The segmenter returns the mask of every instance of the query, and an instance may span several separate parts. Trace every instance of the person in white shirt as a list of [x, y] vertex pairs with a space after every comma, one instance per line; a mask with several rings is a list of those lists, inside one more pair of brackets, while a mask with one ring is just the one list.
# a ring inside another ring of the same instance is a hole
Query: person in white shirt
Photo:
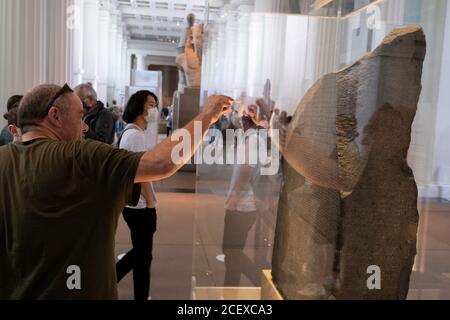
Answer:
[[245, 133], [245, 143], [237, 145], [236, 154], [245, 154], [246, 159], [245, 164], [234, 164], [228, 195], [226, 199], [225, 206], [226, 211], [222, 247], [223, 252], [225, 256], [225, 265], [226, 269], [224, 283], [224, 287], [237, 287], [241, 285], [241, 275], [245, 275], [256, 287], [260, 282], [260, 272], [255, 263], [244, 252], [249, 232], [257, 220], [257, 207], [255, 193], [253, 186], [257, 175], [259, 174], [259, 164], [250, 164], [250, 152], [257, 152], [257, 150], [251, 150], [255, 145], [251, 143], [251, 139], [257, 139], [257, 131], [258, 127], [251, 116], [245, 114], [240, 121], [240, 125]]
[[[156, 231], [157, 221], [157, 212], [156, 214], [157, 201], [155, 192], [151, 183], [143, 183], [141, 186], [141, 196], [137, 207], [124, 207], [123, 216], [130, 229], [133, 249], [124, 256], [116, 265], [117, 278], [119, 283], [133, 269], [134, 299], [139, 301], [148, 300], [150, 288], [150, 270], [152, 258], [153, 237]], [[118, 144], [119, 148], [134, 152], [142, 152], [148, 149], [149, 141], [146, 132], [150, 119], [155, 112], [158, 112], [158, 99], [156, 95], [149, 91], [139, 91], [131, 97], [124, 112], [123, 119], [128, 124], [119, 140]]]

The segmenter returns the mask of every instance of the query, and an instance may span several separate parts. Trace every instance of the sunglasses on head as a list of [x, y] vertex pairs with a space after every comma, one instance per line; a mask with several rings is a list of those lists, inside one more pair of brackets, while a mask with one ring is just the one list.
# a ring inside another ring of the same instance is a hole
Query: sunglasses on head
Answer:
[[54, 105], [58, 98], [59, 98], [66, 93], [71, 92], [69, 93], [73, 93], [74, 92], [67, 83], [52, 97], [47, 106], [47, 114]]

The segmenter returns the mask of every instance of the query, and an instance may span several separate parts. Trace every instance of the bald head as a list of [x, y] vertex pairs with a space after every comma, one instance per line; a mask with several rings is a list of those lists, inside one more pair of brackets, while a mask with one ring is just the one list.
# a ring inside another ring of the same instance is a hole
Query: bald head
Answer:
[[[27, 127], [33, 126], [37, 126], [42, 123], [48, 115], [48, 105], [50, 101], [58, 92], [62, 88], [59, 86], [50, 84], [38, 85], [32, 89], [23, 97], [19, 106], [18, 115], [18, 124], [24, 133], [27, 131]], [[68, 94], [64, 94], [53, 103], [56, 105], [60, 104], [61, 111], [64, 111], [66, 105]]]
[[[23, 133], [22, 137], [23, 141], [29, 141], [39, 137], [46, 137], [50, 139], [61, 141], [69, 141], [82, 139], [88, 128], [83, 121], [83, 117], [84, 113], [82, 104], [79, 97], [67, 88], [62, 89], [59, 85], [45, 84], [34, 88], [24, 96], [19, 107], [18, 124]], [[57, 95], [60, 96], [53, 102]]]

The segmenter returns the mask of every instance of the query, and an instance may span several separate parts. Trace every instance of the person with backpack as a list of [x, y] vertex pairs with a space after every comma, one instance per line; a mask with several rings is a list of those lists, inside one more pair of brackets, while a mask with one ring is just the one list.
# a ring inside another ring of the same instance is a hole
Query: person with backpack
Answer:
[[115, 139], [115, 124], [113, 114], [108, 110], [107, 110], [102, 102], [97, 100], [97, 94], [91, 83], [78, 85], [74, 90], [81, 100], [86, 113], [84, 117], [84, 121], [90, 129], [86, 134], [85, 138], [109, 144], [113, 144]]
[[[138, 206], [132, 207], [126, 207], [123, 211], [123, 216], [130, 229], [133, 247], [116, 265], [117, 278], [119, 283], [133, 269], [134, 299], [138, 301], [143, 301], [148, 300], [150, 288], [150, 270], [152, 258], [153, 237], [156, 231], [157, 221], [157, 215], [156, 211], [157, 203], [156, 195], [152, 183], [143, 183], [141, 186], [141, 195]], [[148, 143], [145, 132], [149, 123], [149, 116], [152, 112], [152, 109], [158, 109], [158, 99], [156, 95], [149, 91], [139, 91], [131, 97], [124, 112], [123, 118], [127, 125], [119, 139], [118, 144], [119, 148], [134, 152], [142, 152], [146, 150]]]

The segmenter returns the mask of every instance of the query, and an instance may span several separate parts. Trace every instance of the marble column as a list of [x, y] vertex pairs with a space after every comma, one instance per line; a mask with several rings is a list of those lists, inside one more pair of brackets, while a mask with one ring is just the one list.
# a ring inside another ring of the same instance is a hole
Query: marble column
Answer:
[[71, 27], [73, 35], [72, 65], [72, 72], [70, 82], [71, 86], [75, 86], [82, 83], [84, 71], [83, 66], [83, 4], [83, 0], [72, 0], [72, 6], [68, 10], [68, 14], [71, 15], [71, 19], [73, 19], [71, 22], [72, 26]]
[[256, 15], [250, 15], [249, 36], [248, 53], [249, 57], [248, 72], [248, 84], [251, 85], [259, 82], [260, 81], [264, 81], [261, 68], [264, 62], [264, 56], [262, 48], [264, 47], [264, 30], [265, 20], [263, 15], [258, 14]]
[[147, 70], [147, 67], [145, 62], [146, 60], [146, 54], [138, 51], [135, 51], [131, 53], [136, 57], [134, 68], [134, 69], [131, 70], [131, 86], [135, 86], [136, 84], [136, 72], [139, 71], [143, 71]]
[[115, 73], [114, 71], [116, 66], [115, 65], [117, 53], [116, 50], [116, 45], [118, 28], [117, 23], [119, 18], [119, 14], [117, 10], [112, 10], [110, 14], [109, 37], [108, 47], [109, 47], [108, 53], [109, 57], [108, 63], [110, 72], [108, 74], [108, 90], [107, 88], [108, 101], [112, 101], [115, 97], [116, 79]]
[[108, 75], [111, 70], [108, 63], [109, 59], [109, 42], [108, 32], [110, 24], [110, 18], [109, 3], [105, 2], [103, 6], [100, 10], [98, 45], [98, 82], [97, 89], [98, 99], [106, 104], [108, 102], [107, 97]]
[[148, 65], [146, 63], [146, 56], [148, 55], [141, 53], [136, 53], [137, 61], [137, 70], [141, 71], [145, 71], [148, 70]]
[[99, 23], [100, 19], [99, 0], [84, 0], [83, 16], [84, 14], [83, 23], [83, 65], [84, 67], [83, 82], [89, 82], [93, 84], [94, 88], [97, 88], [98, 82], [98, 61], [99, 39]]
[[116, 43], [116, 50], [115, 48], [116, 53], [115, 56], [114, 69], [115, 85], [116, 83], [114, 94], [114, 99], [117, 99], [120, 94], [121, 88], [121, 79], [120, 81], [121, 73], [122, 54], [123, 42], [123, 29], [124, 27], [122, 21], [118, 21], [117, 27], [118, 29]]
[[237, 40], [236, 53], [236, 57], [235, 66], [234, 70], [236, 70], [235, 77], [235, 92], [232, 94], [235, 96], [239, 96], [242, 92], [247, 91], [248, 72], [249, 48], [248, 49], [249, 41], [249, 37], [250, 15], [253, 8], [250, 6], [243, 5], [239, 7], [240, 15], [237, 22], [237, 30], [239, 30], [236, 36]]
[[[120, 85], [119, 83], [120, 90], [118, 100], [124, 100], [125, 94], [125, 87], [130, 85], [129, 84], [129, 77], [127, 61], [127, 47], [128, 35], [125, 29], [123, 31], [121, 58], [120, 71]], [[125, 101], [121, 102], [124, 103]]]
[[[24, 94], [34, 86], [44, 83], [55, 83], [61, 85], [70, 80], [71, 76], [73, 38], [72, 31], [67, 26], [68, 15], [67, 10], [68, 6], [73, 4], [73, 0], [1, 0], [0, 6], [0, 115], [5, 112], [7, 98], [14, 94]], [[5, 123], [1, 116], [1, 124]]]
[[450, 202], [450, 148], [448, 148], [448, 142], [450, 139], [450, 128], [448, 124], [448, 119], [450, 119], [450, 110], [449, 106], [450, 98], [450, 92], [448, 89], [450, 86], [450, 3], [447, 3], [447, 10], [445, 28], [447, 31], [444, 36], [444, 46], [442, 56], [442, 60], [440, 82], [440, 88], [437, 109], [436, 138], [434, 152], [433, 176], [436, 176], [436, 183], [439, 187], [439, 195]]
[[[447, 58], [444, 47], [448, 45], [449, 22], [450, 16], [447, 12], [450, 4], [447, 0], [436, 0], [434, 1], [422, 1], [419, 8], [411, 6], [407, 0], [406, 14], [410, 16], [418, 10], [416, 21], [410, 22], [420, 24], [424, 29], [428, 44], [427, 56], [424, 65], [424, 73], [422, 79], [423, 86], [413, 131], [409, 161], [419, 185], [419, 195], [425, 197], [443, 197], [445, 188], [448, 198], [448, 186], [450, 182], [448, 163], [445, 163], [445, 156], [441, 158], [447, 152], [442, 149], [446, 147], [449, 134], [445, 125], [441, 121], [445, 121], [445, 109], [449, 107], [445, 97], [448, 91], [449, 83], [445, 76], [447, 72], [443, 67]], [[445, 183], [442, 179], [448, 179]], [[443, 147], [439, 146], [443, 143]]]

